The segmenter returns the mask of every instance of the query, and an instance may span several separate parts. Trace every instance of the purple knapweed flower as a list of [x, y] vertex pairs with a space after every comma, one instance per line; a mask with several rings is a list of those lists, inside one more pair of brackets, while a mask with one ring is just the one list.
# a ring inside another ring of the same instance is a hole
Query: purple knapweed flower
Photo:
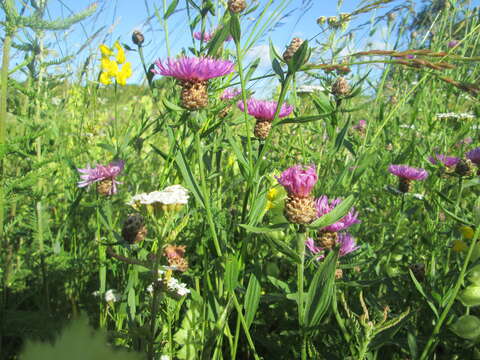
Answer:
[[220, 97], [221, 100], [231, 100], [235, 98], [241, 94], [242, 93], [240, 89], [232, 88], [229, 88], [225, 89]]
[[79, 168], [77, 169], [80, 174], [81, 181], [78, 182], [78, 187], [82, 188], [90, 185], [94, 183], [106, 180], [111, 180], [112, 183], [108, 195], [112, 195], [117, 193], [117, 184], [121, 184], [121, 182], [116, 181], [114, 177], [118, 176], [124, 167], [124, 161], [120, 160], [121, 161], [115, 161], [105, 166], [103, 165], [98, 165], [94, 168], [91, 168], [90, 165], [83, 169]]
[[318, 179], [315, 165], [311, 165], [311, 166], [305, 169], [300, 165], [296, 165], [289, 168], [282, 173], [280, 177], [276, 177], [277, 181], [285, 188], [289, 195], [293, 195], [301, 198], [310, 196], [312, 190]]
[[176, 60], [168, 59], [166, 63], [162, 63], [159, 58], [155, 63], [156, 69], [152, 69], [153, 73], [165, 76], [170, 76], [182, 80], [186, 80], [205, 81], [217, 77], [226, 75], [232, 72], [234, 68], [234, 63], [230, 61], [205, 57], [198, 58], [196, 57], [182, 57]]
[[360, 132], [364, 131], [367, 125], [367, 124], [366, 120], [362, 119], [360, 120], [359, 120], [358, 124], [354, 125], [352, 128]]
[[428, 159], [431, 164], [435, 165], [441, 162], [444, 166], [448, 167], [452, 167], [456, 165], [460, 160], [460, 158], [456, 157], [451, 157], [441, 154], [435, 154], [435, 156], [430, 156]]
[[459, 43], [459, 41], [457, 40], [452, 40], [448, 42], [448, 46], [449, 48], [453, 48], [457, 46]]
[[[346, 229], [356, 223], [359, 223], [358, 216], [358, 212], [352, 207], [348, 213], [344, 217], [338, 221], [322, 229], [323, 231], [336, 232]], [[330, 202], [326, 195], [323, 195], [315, 201], [317, 216], [319, 218], [329, 213], [338, 205], [342, 202], [342, 199], [338, 198], [330, 200]]]
[[429, 173], [425, 170], [421, 168], [416, 168], [410, 167], [406, 165], [391, 165], [388, 167], [388, 171], [392, 174], [398, 177], [410, 180], [423, 180], [427, 178]]
[[359, 249], [359, 246], [357, 246], [355, 241], [353, 237], [350, 234], [346, 233], [340, 233], [337, 240], [340, 244], [340, 250], [339, 254], [341, 257], [346, 255]]
[[[204, 42], [208, 42], [212, 40], [218, 30], [219, 29], [216, 29], [212, 31], [206, 31], [202, 33], [203, 32], [195, 32], [193, 33], [193, 37], [197, 40], [203, 41]], [[225, 41], [229, 41], [233, 40], [232, 36], [230, 35], [229, 34], [225, 40]]]
[[473, 163], [477, 165], [480, 165], [480, 147], [478, 147], [466, 153], [466, 157]]
[[[339, 252], [339, 256], [342, 257], [359, 249], [360, 247], [356, 245], [355, 239], [351, 235], [347, 233], [339, 233], [338, 235], [337, 242], [340, 247]], [[305, 244], [308, 249], [315, 257], [316, 261], [323, 259], [325, 256], [325, 249], [316, 245], [315, 241], [311, 238], [306, 238]]]
[[[257, 119], [261, 119], [271, 121], [273, 120], [278, 104], [276, 101], [270, 101], [258, 100], [251, 98], [247, 100], [247, 108], [248, 114], [256, 118]], [[279, 115], [280, 118], [287, 116], [291, 114], [293, 110], [293, 106], [284, 103], [281, 107]], [[238, 108], [242, 111], [245, 111], [243, 100], [239, 100], [237, 104]]]

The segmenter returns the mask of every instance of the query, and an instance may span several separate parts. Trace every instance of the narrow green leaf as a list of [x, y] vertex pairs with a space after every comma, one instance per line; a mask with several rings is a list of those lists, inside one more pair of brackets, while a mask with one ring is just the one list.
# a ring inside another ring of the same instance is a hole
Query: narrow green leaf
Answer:
[[352, 194], [345, 199], [329, 213], [324, 215], [307, 226], [313, 228], [323, 228], [330, 225], [343, 218], [348, 212], [351, 208], [354, 202], [354, 198]]
[[338, 152], [343, 144], [344, 143], [344, 139], [345, 137], [350, 124], [350, 120], [348, 120], [340, 132], [337, 136], [335, 140], [335, 150]]
[[323, 262], [315, 274], [309, 287], [306, 299], [305, 308], [305, 326], [309, 329], [313, 330], [318, 325], [330, 306], [333, 295], [334, 289], [335, 273], [338, 255], [338, 251], [332, 251]]
[[308, 46], [308, 42], [309, 41], [305, 40], [295, 53], [292, 58], [288, 65], [289, 69], [289, 72], [293, 74], [294, 73], [298, 71], [301, 67], [308, 60], [310, 53]]
[[422, 286], [418, 281], [414, 275], [411, 269], [409, 269], [409, 273], [412, 280], [418, 292], [426, 299], [427, 303], [437, 318], [438, 319], [439, 318], [439, 314], [433, 302], [426, 294]]
[[133, 287], [131, 287], [128, 292], [128, 298], [127, 300], [130, 312], [131, 318], [134, 319], [136, 315], [136, 302], [135, 291]]
[[230, 292], [234, 291], [238, 284], [238, 279], [240, 267], [237, 258], [233, 255], [229, 255], [226, 262], [225, 276], [224, 280], [225, 284], [225, 287], [228, 292]]
[[172, 15], [176, 8], [178, 4], [179, 0], [173, 0], [171, 4], [169, 6], [167, 10], [164, 15], [163, 19], [166, 20]]
[[269, 244], [275, 252], [276, 251], [277, 251], [281, 253], [295, 263], [300, 263], [300, 258], [296, 252], [287, 244], [281, 239], [279, 239], [275, 236], [270, 236], [266, 234], [266, 238]]
[[216, 32], [212, 40], [209, 42], [208, 47], [208, 55], [210, 56], [214, 56], [218, 51], [218, 50], [223, 44], [227, 38], [229, 34], [230, 30], [228, 26], [224, 26], [220, 30]]
[[254, 319], [256, 311], [257, 311], [260, 299], [261, 293], [261, 286], [256, 274], [251, 274], [247, 288], [245, 296], [244, 304], [245, 312], [245, 320], [247, 324], [247, 327], [250, 327]]
[[248, 231], [254, 233], [260, 234], [264, 233], [275, 232], [285, 228], [290, 224], [286, 223], [280, 223], [282, 224], [277, 224], [271, 225], [267, 227], [258, 227], [252, 226], [245, 224], [238, 225], [244, 228]]
[[181, 107], [171, 102], [164, 97], [162, 100], [165, 107], [173, 111], [180, 112], [185, 110]]

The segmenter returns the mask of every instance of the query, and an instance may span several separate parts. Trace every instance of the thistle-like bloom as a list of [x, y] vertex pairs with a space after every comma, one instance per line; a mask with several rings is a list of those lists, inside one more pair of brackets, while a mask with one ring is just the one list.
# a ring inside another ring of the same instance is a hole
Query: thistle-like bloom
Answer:
[[124, 162], [120, 160], [121, 161], [115, 161], [105, 166], [103, 165], [99, 165], [94, 168], [91, 168], [90, 165], [83, 169], [79, 168], [77, 169], [80, 174], [82, 181], [78, 182], [78, 187], [85, 187], [97, 182], [105, 183], [109, 185], [107, 191], [106, 189], [105, 195], [112, 195], [117, 193], [117, 184], [121, 184], [121, 182], [116, 181], [114, 177], [118, 176], [124, 167]]
[[[247, 110], [248, 114], [255, 117], [257, 121], [256, 122], [254, 130], [254, 134], [258, 139], [263, 140], [267, 138], [270, 131], [278, 103], [275, 101], [268, 101], [258, 100], [251, 98], [247, 100]], [[279, 117], [281, 118], [289, 115], [293, 111], [293, 107], [285, 103], [280, 107]], [[236, 103], [238, 107], [241, 111], [245, 111], [244, 102], [241, 100]]]
[[227, 60], [223, 60], [206, 57], [196, 58], [198, 57], [182, 57], [176, 60], [168, 59], [165, 64], [158, 60], [155, 63], [156, 69], [152, 69], [152, 73], [166, 76], [170, 76], [178, 79], [182, 87], [181, 98], [183, 106], [189, 110], [198, 110], [204, 108], [208, 105], [208, 80], [214, 78], [226, 75], [232, 72], [234, 67], [233, 63]]
[[[216, 30], [201, 32], [195, 32], [193, 33], [193, 37], [197, 40], [203, 41], [204, 42], [208, 42], [212, 40], [218, 30], [219, 29], [214, 29]], [[230, 35], [224, 40], [226, 41], [230, 41], [233, 39]]]
[[392, 174], [400, 178], [408, 179], [409, 180], [423, 180], [427, 178], [429, 173], [425, 170], [421, 168], [416, 168], [410, 167], [406, 165], [391, 165], [388, 167], [388, 171]]
[[297, 197], [309, 197], [312, 190], [318, 179], [315, 164], [305, 169], [300, 165], [296, 165], [289, 168], [282, 173], [280, 177], [276, 177], [279, 183], [285, 188], [289, 195], [293, 195]]
[[226, 89], [225, 89], [220, 97], [220, 99], [225, 101], [227, 100], [231, 100], [237, 97], [242, 93], [240, 89], [232, 88], [228, 88]]
[[460, 160], [460, 158], [456, 157], [451, 157], [441, 154], [435, 154], [435, 156], [431, 156], [427, 159], [434, 165], [440, 163], [447, 167], [452, 167], [456, 165]]
[[[355, 239], [351, 235], [347, 233], [339, 233], [336, 241], [340, 248], [339, 251], [339, 256], [342, 257], [359, 249], [360, 247], [356, 245]], [[311, 253], [316, 256], [316, 260], [322, 260], [325, 256], [325, 249], [316, 245], [315, 240], [311, 238], [307, 238], [305, 244]]]
[[[333, 224], [332, 224], [320, 230], [323, 230], [321, 231], [336, 232], [346, 229], [354, 224], [359, 223], [358, 216], [358, 212], [356, 212], [354, 208], [351, 208], [349, 212], [341, 219]], [[316, 204], [317, 217], [321, 217], [329, 213], [338, 205], [342, 202], [342, 199], [338, 198], [329, 201], [328, 196], [323, 195], [315, 201], [315, 206]]]
[[[247, 100], [247, 110], [248, 114], [258, 119], [264, 120], [273, 121], [274, 117], [278, 104], [276, 101], [268, 101], [258, 100], [251, 98]], [[293, 110], [293, 106], [284, 103], [281, 107], [279, 115], [280, 118], [285, 117], [291, 114]], [[238, 101], [237, 106], [241, 111], [245, 111], [244, 105], [243, 101]]]
[[276, 177], [277, 181], [283, 186], [288, 193], [285, 203], [284, 213], [286, 218], [292, 223], [301, 224], [307, 224], [314, 220], [316, 216], [316, 212], [314, 200], [311, 192], [318, 179], [315, 166], [313, 165], [305, 169], [301, 165], [296, 165], [284, 171], [280, 177]]
[[159, 58], [155, 63], [156, 69], [152, 69], [152, 73], [161, 75], [174, 77], [181, 80], [190, 81], [205, 81], [214, 78], [226, 75], [232, 72], [234, 68], [234, 63], [230, 61], [217, 59], [206, 57], [196, 58], [198, 57], [182, 57], [176, 60], [168, 59], [166, 63], [162, 63]]
[[466, 157], [473, 163], [477, 165], [477, 166], [480, 165], [480, 147], [478, 147], [466, 153]]

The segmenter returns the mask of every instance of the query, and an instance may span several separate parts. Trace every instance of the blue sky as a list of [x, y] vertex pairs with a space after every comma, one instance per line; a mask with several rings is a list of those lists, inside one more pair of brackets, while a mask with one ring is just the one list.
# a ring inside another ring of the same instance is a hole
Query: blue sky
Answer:
[[[77, 59], [77, 64], [81, 64], [88, 52], [98, 53], [98, 45], [103, 42], [110, 45], [116, 40], [131, 45], [131, 34], [134, 29], [140, 29], [145, 35], [146, 40], [144, 49], [147, 62], [151, 62], [157, 58], [163, 58], [167, 56], [163, 26], [155, 15], [155, 8], [163, 12], [163, 0], [99, 0], [97, 13], [67, 32], [58, 32], [47, 39], [60, 55], [67, 55], [78, 50], [90, 35], [103, 28], [99, 35]], [[366, 0], [344, 0], [339, 8], [337, 0], [274, 0], [269, 10], [270, 15], [275, 7], [283, 3], [289, 4], [281, 13], [285, 16], [279, 20], [274, 29], [262, 37], [248, 53], [248, 58], [262, 57], [264, 67], [260, 71], [265, 71], [269, 67], [268, 48], [269, 38], [281, 52], [293, 36], [310, 38], [318, 33], [321, 29], [315, 22], [319, 16], [333, 16], [343, 12], [349, 13], [362, 6]], [[186, 0], [180, 0], [177, 10], [168, 20], [172, 56], [192, 45], [185, 8]], [[369, 33], [373, 26], [369, 25], [355, 32], [354, 45], [357, 49], [365, 49], [367, 37], [374, 48], [385, 46], [386, 23], [382, 22], [374, 26], [378, 29], [373, 35]], [[84, 9], [94, 2], [90, 0], [50, 0], [48, 14], [52, 19], [70, 15], [74, 12]], [[358, 16], [350, 24], [351, 28], [367, 23], [376, 16], [381, 15], [394, 6], [404, 5], [409, 3], [405, 0], [397, 0], [384, 9]], [[242, 19], [242, 30], [246, 35], [253, 27], [268, 0], [258, 0], [259, 6], [258, 10]], [[135, 74], [129, 82], [137, 82], [142, 79], [141, 70], [137, 54], [128, 52], [127, 58], [132, 62]], [[210, 23], [207, 29], [216, 25], [224, 11], [221, 7], [215, 17], [209, 16]], [[415, 1], [417, 10], [422, 1]], [[474, 0], [472, 5], [478, 5], [480, 0]], [[322, 41], [322, 35], [315, 39]], [[167, 6], [172, 0], [166, 0]], [[246, 0], [251, 4], [254, 0]], [[198, 4], [201, 0], [195, 0]]]

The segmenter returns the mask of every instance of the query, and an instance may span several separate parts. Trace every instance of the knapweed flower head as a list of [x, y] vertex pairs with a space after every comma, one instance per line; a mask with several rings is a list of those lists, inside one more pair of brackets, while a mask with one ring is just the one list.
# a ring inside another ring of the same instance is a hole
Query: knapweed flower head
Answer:
[[[122, 183], [115, 180], [116, 177], [120, 174], [124, 167], [124, 162], [120, 160], [121, 161], [115, 161], [105, 166], [103, 165], [98, 165], [94, 168], [91, 168], [89, 164], [87, 167], [82, 169], [81, 168], [77, 169], [80, 174], [81, 181], [78, 182], [78, 187], [86, 187], [94, 183], [99, 183], [105, 185], [105, 191], [100, 193], [107, 195], [112, 195], [117, 193], [117, 185]], [[100, 192], [100, 186], [99, 189]]]
[[168, 59], [164, 64], [159, 58], [155, 63], [156, 69], [152, 69], [153, 73], [165, 76], [170, 76], [181, 80], [192, 81], [190, 80], [201, 81], [205, 81], [214, 78], [226, 75], [232, 72], [234, 68], [233, 62], [226, 60], [216, 59], [208, 57], [182, 57], [178, 59]]
[[439, 163], [440, 163], [447, 167], [452, 167], [456, 165], [460, 160], [460, 158], [456, 157], [452, 157], [441, 154], [435, 154], [435, 156], [431, 156], [428, 158], [429, 162], [435, 165]]
[[[360, 247], [356, 245], [355, 239], [351, 235], [347, 233], [339, 233], [336, 242], [339, 247], [339, 256], [342, 257], [351, 253], [359, 249]], [[307, 238], [305, 244], [309, 251], [314, 255], [316, 260], [320, 260], [324, 258], [326, 249], [322, 248], [323, 247], [318, 246], [313, 238]]]
[[392, 174], [398, 177], [403, 178], [410, 180], [423, 180], [427, 178], [428, 176], [428, 172], [422, 168], [418, 168], [410, 167], [406, 165], [393, 165], [393, 164], [388, 167], [388, 171]]
[[184, 257], [186, 246], [182, 245], [176, 245], [168, 244], [164, 249], [164, 254], [171, 268], [184, 272], [188, 269], [188, 262]]
[[[358, 211], [357, 213], [353, 207], [343, 218], [333, 224], [332, 224], [320, 230], [324, 231], [333, 232], [338, 232], [346, 229], [354, 224], [359, 223], [358, 216]], [[323, 195], [317, 199], [315, 203], [316, 206], [317, 216], [319, 218], [329, 213], [337, 206], [342, 202], [342, 199], [338, 198], [330, 200], [330, 202], [326, 195]]]
[[100, 45], [101, 57], [101, 72], [99, 80], [102, 84], [107, 85], [111, 84], [113, 79], [122, 86], [126, 85], [127, 79], [131, 77], [132, 73], [131, 63], [126, 61], [125, 51], [118, 41], [115, 41], [114, 47], [117, 51], [116, 53], [110, 48], [104, 44]]
[[318, 179], [315, 165], [312, 165], [306, 168], [300, 165], [296, 165], [289, 168], [282, 173], [277, 179], [278, 183], [283, 186], [289, 195], [293, 195], [297, 197], [309, 197], [311, 192]]
[[[216, 33], [219, 29], [215, 29], [215, 30], [202, 32], [198, 31], [193, 33], [193, 37], [197, 40], [205, 42], [208, 42], [212, 40]], [[229, 41], [233, 40], [233, 39], [230, 34], [225, 40], [225, 41]]]
[[241, 95], [241, 91], [240, 89], [232, 88], [228, 88], [226, 89], [225, 89], [220, 97], [221, 100], [231, 100]]
[[155, 62], [156, 69], [152, 69], [153, 73], [165, 76], [170, 76], [176, 78], [182, 86], [181, 99], [183, 107], [189, 110], [198, 110], [204, 108], [208, 105], [208, 80], [229, 74], [233, 71], [234, 65], [231, 61], [211, 58], [209, 57], [182, 57], [175, 60], [169, 59], [163, 64], [160, 59]]
[[473, 163], [477, 165], [477, 166], [480, 165], [480, 147], [478, 147], [466, 153], [466, 157]]
[[[273, 121], [274, 117], [278, 104], [279, 103], [275, 101], [271, 101], [257, 100], [253, 98], [247, 99], [247, 110], [248, 114], [258, 119]], [[293, 110], [293, 106], [284, 103], [281, 107], [279, 114], [279, 118], [285, 117], [291, 114]], [[244, 105], [243, 101], [239, 100], [237, 104], [238, 108], [242, 111], [245, 111]]]

